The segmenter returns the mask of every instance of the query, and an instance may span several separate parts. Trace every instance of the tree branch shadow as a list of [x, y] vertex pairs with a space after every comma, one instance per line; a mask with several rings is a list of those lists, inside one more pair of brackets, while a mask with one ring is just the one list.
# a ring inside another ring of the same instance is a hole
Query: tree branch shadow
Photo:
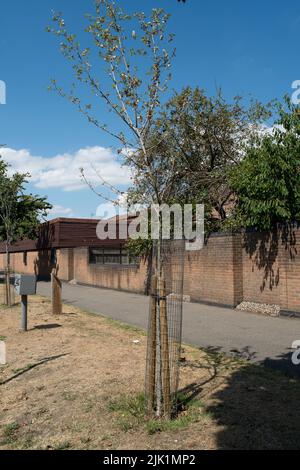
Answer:
[[190, 366], [202, 369], [206, 367], [210, 368], [211, 373], [210, 377], [198, 383], [192, 383], [180, 390], [181, 393], [188, 393], [188, 400], [199, 397], [203, 404], [205, 411], [210, 418], [217, 448], [222, 450], [235, 449], [243, 450], [300, 449], [300, 366], [293, 366], [291, 360], [291, 351], [284, 353], [275, 358], [267, 358], [259, 364], [252, 363], [257, 354], [246, 347], [240, 350], [236, 348], [232, 349], [233, 361], [233, 367], [222, 370], [221, 362], [226, 358], [220, 347], [208, 348], [209, 363], [191, 363]]
[[55, 356], [47, 357], [36, 363], [32, 364], [30, 364], [22, 369], [14, 375], [5, 380], [1, 382], [0, 381], [0, 386], [4, 385], [8, 383], [21, 376], [27, 372], [41, 365], [43, 365], [49, 362], [66, 356], [70, 354], [71, 353], [66, 353], [64, 354], [57, 355]]
[[277, 269], [275, 266], [278, 259], [280, 244], [288, 253], [289, 259], [293, 260], [297, 254], [295, 229], [298, 228], [295, 224], [286, 224], [277, 227], [271, 232], [260, 233], [253, 230], [245, 232], [244, 236], [243, 247], [255, 266], [257, 267], [259, 271], [263, 270], [263, 276], [260, 288], [261, 293], [267, 287], [271, 290], [279, 284], [280, 278], [280, 270], [278, 265]]
[[284, 354], [276, 360], [265, 359], [264, 364], [269, 367], [263, 367], [253, 364], [245, 365], [233, 372], [226, 382], [225, 386], [218, 389], [212, 397], [212, 404], [208, 406], [207, 411], [212, 414], [220, 429], [217, 435], [218, 449], [242, 449], [249, 450], [280, 449], [300, 449], [300, 384], [299, 380], [292, 379], [290, 375], [270, 368], [278, 369], [276, 362], [290, 361], [290, 354]]

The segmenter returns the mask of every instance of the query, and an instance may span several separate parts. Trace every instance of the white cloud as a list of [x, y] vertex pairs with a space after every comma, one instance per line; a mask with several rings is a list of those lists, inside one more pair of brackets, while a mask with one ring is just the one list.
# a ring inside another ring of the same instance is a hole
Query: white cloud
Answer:
[[97, 146], [80, 149], [74, 153], [59, 154], [51, 158], [44, 158], [41, 156], [33, 156], [28, 149], [17, 150], [9, 148], [5, 148], [1, 149], [1, 155], [5, 161], [11, 165], [12, 171], [28, 172], [32, 175], [30, 181], [38, 188], [42, 189], [53, 188], [59, 188], [65, 191], [75, 191], [86, 188], [86, 184], [81, 180], [80, 173], [80, 168], [84, 168], [87, 179], [94, 185], [98, 185], [100, 181], [94, 170], [95, 169], [103, 179], [112, 185], [126, 185], [130, 183], [130, 173], [128, 168], [122, 167], [111, 149]]
[[67, 208], [63, 206], [59, 205], [53, 205], [52, 210], [51, 208], [48, 212], [48, 217], [52, 218], [57, 217], [72, 217], [74, 214], [72, 209], [71, 208]]

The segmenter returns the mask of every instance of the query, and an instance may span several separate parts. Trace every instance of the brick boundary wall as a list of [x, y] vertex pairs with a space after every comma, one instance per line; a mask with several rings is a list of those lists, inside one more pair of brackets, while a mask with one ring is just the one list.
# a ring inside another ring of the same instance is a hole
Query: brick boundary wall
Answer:
[[[239, 234], [214, 234], [209, 237], [202, 250], [198, 252], [186, 252], [185, 265], [184, 294], [190, 297], [191, 301], [212, 303], [230, 306], [235, 306], [243, 301], [249, 301], [273, 304], [278, 304], [284, 310], [300, 312], [300, 228], [262, 234], [257, 233]], [[138, 266], [105, 266], [89, 264], [88, 248], [57, 249], [57, 258], [58, 276], [64, 281], [75, 279], [78, 283], [133, 292], [140, 293], [145, 293], [148, 276], [147, 265], [144, 261]], [[27, 260], [22, 253], [11, 254], [12, 266], [16, 272], [34, 273], [45, 279], [51, 269], [50, 252], [28, 252]], [[5, 255], [0, 255], [0, 270], [4, 268]]]

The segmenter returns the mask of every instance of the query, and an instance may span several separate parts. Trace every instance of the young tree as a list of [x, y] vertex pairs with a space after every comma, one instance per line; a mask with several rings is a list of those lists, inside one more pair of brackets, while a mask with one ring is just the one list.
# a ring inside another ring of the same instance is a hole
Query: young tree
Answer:
[[[166, 177], [162, 180], [161, 174], [157, 169], [157, 159], [151, 150], [151, 135], [171, 76], [170, 72], [171, 62], [174, 52], [170, 47], [174, 35], [167, 33], [168, 14], [162, 9], [153, 9], [149, 17], [141, 12], [128, 15], [112, 0], [95, 0], [95, 15], [88, 14], [86, 30], [87, 45], [82, 46], [75, 34], [70, 33], [66, 27], [66, 23], [61, 14], [53, 15], [54, 27], [49, 27], [48, 31], [53, 33], [61, 40], [60, 48], [63, 55], [71, 64], [77, 84], [85, 86], [94, 97], [91, 101], [84, 101], [75, 83], [69, 92], [58, 86], [56, 81], [52, 80], [52, 88], [60, 95], [70, 100], [87, 119], [100, 130], [107, 133], [118, 142], [118, 153], [123, 163], [129, 166], [132, 171], [133, 185], [140, 186], [139, 201], [147, 205], [152, 203], [160, 205], [165, 199], [166, 186], [175, 184], [174, 172], [175, 167], [169, 169]], [[97, 110], [101, 111], [104, 103], [117, 119], [115, 129], [99, 118]], [[163, 274], [160, 255], [161, 231], [160, 229], [157, 260], [158, 285]], [[114, 196], [120, 195], [119, 190], [104, 180], [100, 175], [100, 184], [111, 190]], [[82, 176], [93, 190], [106, 199], [106, 195], [91, 184], [85, 176], [85, 170], [82, 168]], [[158, 398], [157, 405], [157, 414], [162, 415], [162, 402]], [[158, 301], [158, 311], [160, 306]]]
[[[162, 9], [153, 9], [149, 19], [144, 13], [127, 14], [111, 0], [95, 0], [95, 15], [86, 15], [88, 23], [86, 29], [88, 45], [82, 47], [74, 34], [69, 33], [65, 25], [65, 21], [60, 14], [54, 14], [53, 20], [57, 28], [47, 28], [61, 39], [60, 49], [65, 58], [70, 61], [77, 83], [86, 86], [95, 99], [85, 103], [74, 83], [70, 93], [58, 86], [56, 80], [52, 80], [51, 88], [57, 91], [59, 95], [69, 99], [89, 121], [99, 129], [107, 133], [118, 142], [118, 152], [123, 162], [132, 168], [134, 180], [142, 172], [147, 179], [147, 184], [157, 202], [161, 202], [161, 192], [155, 173], [154, 163], [150, 157], [147, 142], [161, 103], [162, 94], [166, 92], [168, 82], [171, 78], [170, 70], [173, 53], [169, 48], [174, 36], [166, 33], [166, 28], [169, 17]], [[116, 128], [110, 127], [97, 116], [97, 109], [101, 111], [103, 103], [118, 118]], [[103, 186], [108, 184], [102, 181]]]
[[254, 227], [261, 230], [270, 230], [280, 223], [300, 221], [300, 108], [292, 104], [288, 98], [285, 105], [278, 105], [279, 117], [272, 130], [261, 134], [254, 145], [248, 148], [246, 156], [232, 172], [230, 179], [231, 188], [236, 193], [237, 203], [235, 215], [238, 224], [245, 227]]
[[36, 235], [36, 230], [40, 222], [40, 218], [47, 215], [47, 211], [52, 207], [46, 200], [46, 198], [40, 197], [30, 194], [24, 194], [24, 186], [30, 174], [26, 173], [19, 173], [9, 174], [9, 167], [2, 159], [0, 162], [0, 239], [5, 242], [6, 250], [6, 269], [7, 275], [6, 279], [7, 285], [7, 302], [10, 306], [11, 301], [10, 294], [10, 286], [9, 282], [10, 276], [10, 247], [14, 241], [26, 238], [34, 238]]

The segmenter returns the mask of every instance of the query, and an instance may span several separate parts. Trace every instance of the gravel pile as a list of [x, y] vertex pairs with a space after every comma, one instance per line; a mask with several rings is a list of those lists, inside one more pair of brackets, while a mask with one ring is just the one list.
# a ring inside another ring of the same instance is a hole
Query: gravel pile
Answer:
[[269, 304], [265, 304], [253, 302], [248, 302], [244, 301], [237, 306], [236, 309], [249, 312], [258, 313], [271, 316], [279, 316], [280, 312], [280, 307], [279, 305]]

